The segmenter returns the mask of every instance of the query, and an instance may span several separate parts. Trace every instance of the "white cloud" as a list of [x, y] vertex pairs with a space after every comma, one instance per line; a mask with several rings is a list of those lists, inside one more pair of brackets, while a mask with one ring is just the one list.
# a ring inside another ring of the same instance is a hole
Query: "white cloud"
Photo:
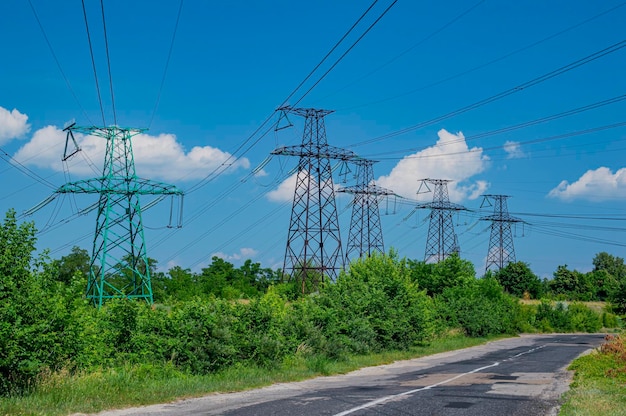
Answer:
[[419, 198], [423, 200], [429, 200], [433, 198], [431, 193], [416, 195], [420, 184], [419, 180], [427, 178], [440, 179], [449, 179], [455, 181], [448, 184], [448, 188], [450, 199], [457, 202], [466, 199], [474, 199], [478, 197], [488, 189], [490, 183], [483, 181], [468, 182], [469, 178], [484, 171], [489, 163], [489, 157], [483, 154], [482, 148], [469, 148], [462, 133], [453, 134], [443, 129], [438, 132], [439, 138], [435, 145], [411, 155], [405, 156], [391, 171], [388, 175], [380, 177], [377, 181], [378, 185], [392, 190], [398, 194], [410, 198]]
[[251, 259], [257, 255], [258, 251], [254, 249], [250, 248], [241, 248], [238, 253], [227, 254], [222, 252], [218, 252], [211, 254], [210, 258], [217, 257], [227, 261], [234, 261]]
[[503, 147], [507, 154], [507, 159], [513, 159], [522, 158], [526, 156], [526, 154], [522, 151], [520, 143], [515, 141], [506, 141]]
[[[298, 171], [284, 180], [278, 187], [267, 194], [267, 199], [274, 202], [289, 202], [293, 201], [298, 175]], [[333, 186], [335, 194], [335, 198], [339, 198], [343, 196], [343, 193], [338, 193], [339, 188], [340, 189], [344, 187], [340, 184], [333, 182]], [[317, 202], [317, 193], [313, 191], [310, 195], [311, 204]], [[310, 181], [316, 181], [316, 178], [311, 178]], [[316, 182], [312, 184], [312, 186], [317, 186]], [[301, 173], [308, 175], [307, 171]]]
[[0, 106], [0, 145], [1, 145], [13, 139], [21, 137], [30, 131], [30, 124], [27, 124], [28, 116], [19, 112], [16, 108], [10, 111]]
[[[195, 146], [187, 153], [174, 134], [163, 134], [156, 136], [145, 134], [140, 134], [132, 138], [133, 151], [137, 175], [141, 177], [169, 180], [192, 180], [202, 178], [223, 164], [230, 165], [225, 171], [232, 172], [238, 168], [248, 169], [250, 164], [247, 158], [227, 162], [231, 154], [210, 146]], [[63, 168], [61, 160], [65, 143], [66, 133], [54, 126], [48, 126], [35, 132], [31, 140], [26, 144], [14, 155], [14, 159], [29, 165], [61, 171]], [[74, 135], [82, 151], [68, 161], [71, 173], [83, 176], [96, 174], [88, 163], [94, 163], [96, 172], [102, 171], [103, 159], [106, 147], [106, 139], [94, 136], [79, 134]]]
[[626, 168], [619, 169], [614, 174], [608, 167], [601, 167], [595, 170], [589, 170], [582, 175], [578, 180], [570, 184], [568, 181], [564, 180], [555, 188], [551, 190], [548, 196], [566, 201], [571, 201], [576, 199], [580, 199], [594, 201], [602, 201], [612, 199], [617, 199], [626, 198]]
[[271, 191], [267, 194], [267, 198], [271, 201], [276, 202], [285, 202], [292, 201], [294, 196], [295, 189], [297, 177], [298, 173], [296, 172], [283, 181], [277, 188]]

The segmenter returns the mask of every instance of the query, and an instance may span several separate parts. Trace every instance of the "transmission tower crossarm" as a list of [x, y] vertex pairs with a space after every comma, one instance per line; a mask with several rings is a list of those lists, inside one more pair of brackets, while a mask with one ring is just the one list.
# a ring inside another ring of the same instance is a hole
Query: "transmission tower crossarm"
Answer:
[[370, 185], [364, 186], [355, 185], [357, 186], [346, 187], [338, 189], [337, 192], [353, 194], [363, 194], [381, 196], [392, 196], [397, 195], [392, 191], [387, 189], [373, 184], [368, 184]]
[[355, 152], [338, 147], [327, 145], [320, 146], [313, 149], [306, 145], [297, 145], [293, 146], [283, 146], [276, 149], [271, 152], [272, 155], [296, 156], [301, 157], [311, 157], [315, 158], [348, 161], [352, 160], [358, 157]]
[[[105, 177], [70, 182], [57, 189], [56, 194], [73, 193], [95, 194], [110, 193], [115, 193], [145, 195], [181, 195], [184, 193], [175, 186], [151, 180], [137, 178], [132, 180], [116, 179], [112, 181]], [[106, 185], [107, 182], [113, 182]]]
[[63, 129], [66, 131], [72, 131], [90, 135], [93, 135], [106, 138], [110, 136], [111, 132], [115, 131], [119, 132], [123, 132], [127, 134], [131, 137], [144, 132], [148, 130], [147, 128], [127, 128], [116, 126], [100, 127], [102, 126], [76, 126], [75, 123]]
[[325, 116], [334, 112], [334, 110], [319, 109], [313, 108], [296, 108], [289, 106], [282, 106], [275, 111], [279, 111], [284, 114], [293, 113], [303, 117], [309, 117], [322, 118]]
[[434, 209], [438, 210], [461, 211], [469, 211], [469, 209], [459, 204], [443, 201], [432, 201], [434, 202], [422, 203], [415, 206], [420, 209]]

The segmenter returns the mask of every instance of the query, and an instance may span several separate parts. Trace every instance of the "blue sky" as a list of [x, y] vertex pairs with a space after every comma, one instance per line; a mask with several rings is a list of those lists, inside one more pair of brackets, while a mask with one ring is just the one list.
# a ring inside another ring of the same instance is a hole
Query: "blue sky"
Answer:
[[[405, 198], [380, 202], [385, 244], [407, 258], [423, 259], [427, 229], [426, 210], [409, 216], [421, 178], [451, 179], [450, 199], [472, 210], [454, 215], [462, 256], [472, 261], [481, 275], [487, 254], [490, 223], [477, 220], [491, 212], [480, 208], [483, 193], [510, 195], [509, 211], [529, 223], [515, 228], [516, 257], [543, 277], [549, 277], [560, 264], [588, 272], [593, 254], [603, 251], [626, 257], [626, 181], [626, 98], [626, 3], [619, 1], [398, 1], [319, 83], [314, 84], [392, 2], [380, 0], [288, 103], [336, 111], [325, 118], [328, 143], [380, 161], [374, 167], [376, 182]], [[293, 115], [294, 127], [262, 135], [254, 133], [366, 10], [371, 1], [246, 1], [212, 2], [185, 0], [172, 45], [180, 1], [104, 1], [117, 125], [150, 129], [133, 141], [138, 175], [171, 183], [186, 191], [183, 229], [168, 230], [169, 204], [164, 202], [144, 214], [149, 256], [158, 260], [162, 269], [175, 265], [200, 270], [216, 254], [238, 265], [249, 258], [267, 267], [282, 267], [293, 189], [289, 173], [296, 165], [296, 158], [272, 158], [257, 175], [251, 174], [276, 146], [299, 144], [304, 120]], [[64, 125], [73, 120], [84, 126], [102, 124], [81, 2], [30, 0], [44, 30], [43, 34], [28, 0], [0, 1], [0, 133], [2, 189], [0, 209], [22, 212], [38, 203], [67, 181], [95, 177], [89, 161], [101, 169], [103, 139], [78, 136], [83, 152], [70, 160], [65, 172], [61, 159], [65, 142]], [[96, 201], [92, 195], [59, 198], [30, 217], [41, 231], [38, 244], [58, 259], [76, 245], [90, 250], [96, 214], [74, 215]], [[114, 124], [100, 2], [85, 1], [106, 124]], [[337, 197], [344, 242], [349, 234], [350, 197]], [[219, 175], [204, 179], [226, 162], [231, 166]], [[245, 142], [246, 153], [236, 151]], [[432, 196], [420, 193], [423, 202]]]

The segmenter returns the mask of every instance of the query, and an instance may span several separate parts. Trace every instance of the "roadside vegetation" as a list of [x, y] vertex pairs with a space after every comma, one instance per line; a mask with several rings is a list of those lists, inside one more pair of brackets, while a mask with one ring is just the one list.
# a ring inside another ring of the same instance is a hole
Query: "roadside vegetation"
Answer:
[[559, 414], [563, 416], [593, 416], [597, 415], [610, 416], [626, 415], [626, 334], [617, 335], [607, 335], [605, 344], [598, 350], [575, 360], [569, 368], [575, 371], [574, 380], [569, 391], [565, 396], [566, 401]]
[[[619, 329], [624, 308], [620, 300], [626, 284], [623, 260], [601, 252], [594, 259], [595, 271], [585, 274], [559, 267], [551, 281], [540, 281], [525, 263], [513, 263], [500, 271], [477, 278], [473, 264], [454, 255], [436, 265], [400, 258], [394, 252], [356, 261], [332, 283], [323, 282], [303, 295], [299, 282], [281, 282], [281, 274], [248, 260], [239, 268], [217, 257], [198, 274], [176, 266], [166, 273], [152, 272], [156, 305], [126, 300], [112, 300], [97, 310], [84, 297], [89, 260], [87, 251], [77, 248], [57, 261], [44, 254], [35, 257], [35, 229], [33, 223], [17, 223], [14, 212], [9, 212], [0, 227], [0, 414], [65, 414], [73, 412], [93, 412], [109, 408], [160, 402], [217, 391], [229, 391], [326, 374], [346, 372], [353, 369], [481, 343], [488, 339], [525, 332], [581, 331], [596, 332], [604, 328]], [[582, 301], [606, 301], [606, 307], [600, 310], [588, 308]], [[535, 303], [521, 303], [520, 299], [537, 299]]]

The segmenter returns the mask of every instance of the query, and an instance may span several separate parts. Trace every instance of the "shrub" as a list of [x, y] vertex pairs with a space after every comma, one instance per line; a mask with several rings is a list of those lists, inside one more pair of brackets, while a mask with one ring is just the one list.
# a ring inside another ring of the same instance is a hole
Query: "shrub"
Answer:
[[319, 301], [321, 306], [333, 311], [335, 315], [327, 323], [325, 334], [336, 343], [346, 342], [351, 352], [387, 349], [405, 349], [418, 343], [427, 341], [432, 337], [434, 330], [434, 317], [432, 311], [432, 300], [410, 279], [405, 260], [398, 259], [393, 252], [389, 255], [375, 255], [366, 259], [358, 260], [352, 263], [349, 271], [340, 275], [335, 283], [324, 286]]
[[516, 317], [519, 312], [519, 305], [515, 299], [505, 293], [497, 281], [491, 277], [476, 280], [470, 285], [447, 288], [437, 299], [437, 307], [440, 317], [451, 327], [460, 326], [468, 335], [474, 337], [516, 332]]

